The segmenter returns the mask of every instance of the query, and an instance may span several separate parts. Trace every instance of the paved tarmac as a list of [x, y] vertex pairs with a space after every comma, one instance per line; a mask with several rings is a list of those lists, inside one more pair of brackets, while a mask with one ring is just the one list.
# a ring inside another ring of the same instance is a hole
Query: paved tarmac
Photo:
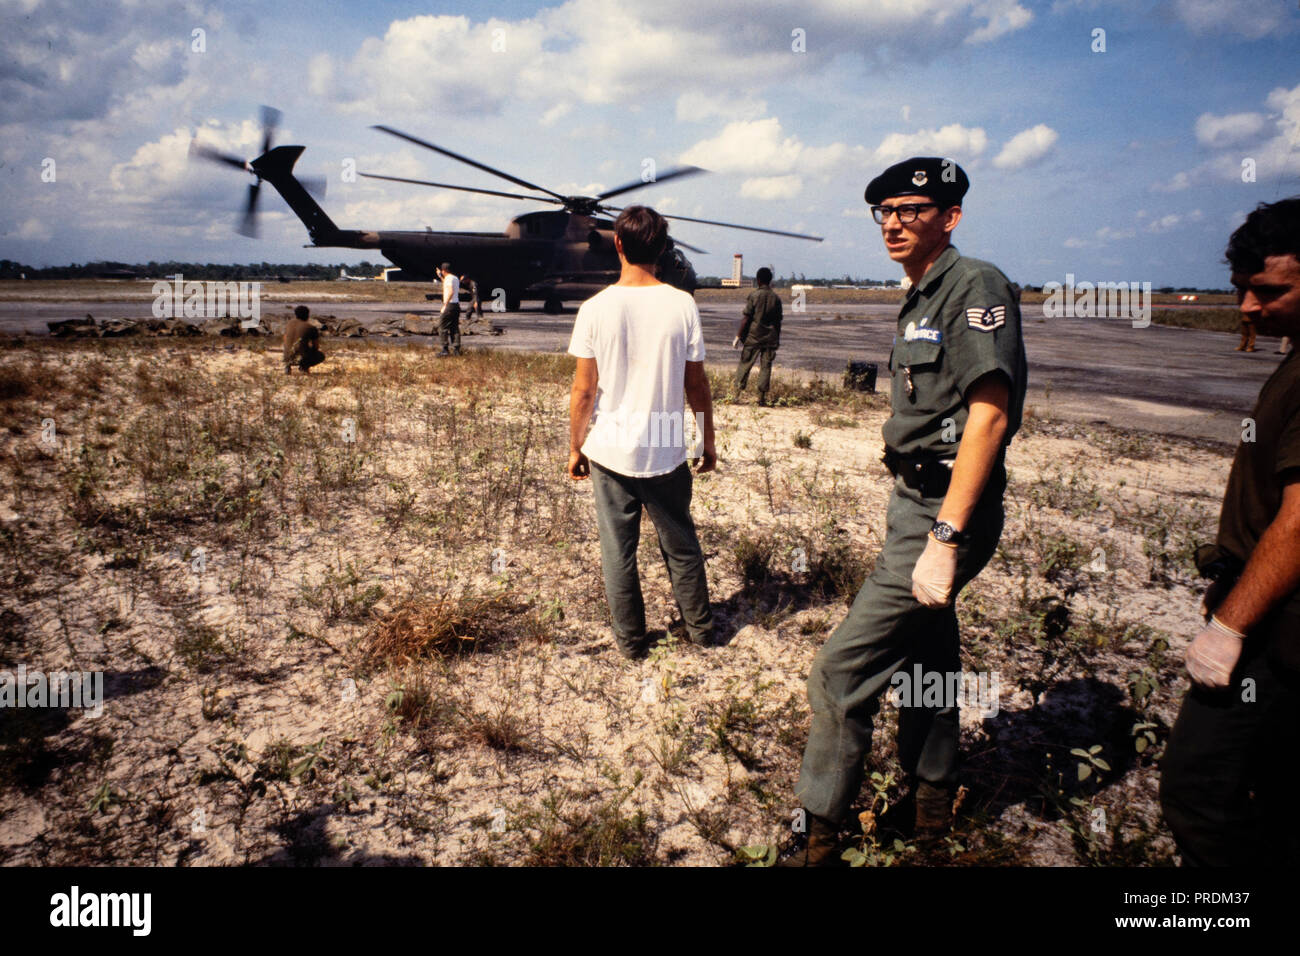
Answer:
[[[1250, 414], [1261, 386], [1278, 364], [1277, 339], [1260, 337], [1256, 353], [1234, 352], [1238, 337], [1226, 333], [1157, 326], [1134, 328], [1129, 320], [1085, 318], [1042, 318], [1041, 306], [1025, 305], [1023, 318], [1030, 382], [1027, 403], [1042, 415], [1236, 443], [1240, 436], [1242, 418]], [[845, 304], [809, 306], [805, 314], [787, 313], [776, 365], [777, 372], [839, 376], [850, 359], [877, 363], [881, 390], [886, 390], [896, 305]], [[534, 306], [515, 313], [487, 313], [490, 319], [507, 330], [501, 336], [467, 336], [465, 346], [549, 351], [566, 350], [576, 310], [571, 306], [561, 315], [547, 315]], [[48, 322], [92, 314], [98, 319], [147, 317], [148, 303], [120, 302], [0, 302], [0, 331], [42, 335]], [[365, 325], [411, 312], [436, 318], [436, 302], [380, 303], [305, 300], [317, 314], [359, 319]], [[739, 356], [729, 346], [740, 318], [738, 304], [704, 304], [700, 307], [710, 362], [730, 364]], [[436, 337], [415, 337], [378, 340], [422, 347], [436, 344]], [[263, 302], [264, 314], [285, 310], [282, 302]]]

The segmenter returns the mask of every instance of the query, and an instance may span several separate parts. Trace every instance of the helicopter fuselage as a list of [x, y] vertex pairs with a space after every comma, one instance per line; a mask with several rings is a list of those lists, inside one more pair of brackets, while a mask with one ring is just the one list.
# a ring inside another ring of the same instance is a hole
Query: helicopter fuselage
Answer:
[[[510, 309], [521, 300], [582, 300], [618, 280], [621, 265], [614, 247], [612, 220], [576, 214], [560, 210], [527, 213], [511, 220], [503, 233], [339, 230], [315, 245], [376, 249], [412, 279], [433, 281], [438, 264], [448, 260], [456, 273], [474, 277], [483, 300], [500, 299]], [[693, 267], [680, 250], [670, 246], [658, 265], [661, 279], [693, 294], [697, 284]]]

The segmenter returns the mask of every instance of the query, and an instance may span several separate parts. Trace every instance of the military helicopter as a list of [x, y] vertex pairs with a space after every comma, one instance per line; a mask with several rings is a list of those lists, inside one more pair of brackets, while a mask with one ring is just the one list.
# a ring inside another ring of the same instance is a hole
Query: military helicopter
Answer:
[[[359, 174], [369, 178], [552, 204], [560, 208], [526, 213], [511, 220], [502, 233], [478, 232], [388, 231], [339, 229], [311, 195], [317, 184], [294, 176], [293, 169], [306, 147], [271, 145], [281, 113], [263, 106], [262, 154], [248, 161], [192, 141], [190, 155], [245, 170], [258, 178], [251, 186], [239, 232], [254, 237], [261, 181], [270, 182], [306, 227], [314, 247], [376, 249], [411, 278], [433, 281], [437, 265], [448, 260], [458, 274], [475, 277], [484, 300], [502, 299], [506, 310], [516, 311], [523, 300], [541, 300], [546, 313], [559, 313], [565, 300], [581, 301], [618, 279], [619, 263], [613, 240], [613, 218], [621, 209], [607, 204], [606, 200], [649, 186], [707, 171], [695, 166], [682, 166], [591, 196], [567, 196], [382, 124], [371, 127], [543, 195], [532, 195], [370, 173]], [[696, 287], [696, 271], [681, 250], [704, 251], [672, 237], [659, 264], [659, 278], [693, 294]], [[671, 219], [820, 242], [822, 237], [759, 227], [666, 214]]]

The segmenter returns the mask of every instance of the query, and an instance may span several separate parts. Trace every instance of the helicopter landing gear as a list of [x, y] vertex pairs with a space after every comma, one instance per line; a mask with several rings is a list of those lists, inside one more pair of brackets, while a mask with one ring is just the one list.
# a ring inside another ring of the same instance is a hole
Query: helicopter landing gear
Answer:
[[563, 303], [560, 298], [552, 296], [544, 299], [543, 309], [546, 314], [559, 314], [563, 312]]

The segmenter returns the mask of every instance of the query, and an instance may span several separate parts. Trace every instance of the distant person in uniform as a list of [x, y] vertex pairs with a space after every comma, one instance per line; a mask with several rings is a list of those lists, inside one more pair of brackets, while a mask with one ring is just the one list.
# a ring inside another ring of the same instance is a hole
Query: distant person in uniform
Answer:
[[1255, 345], [1257, 332], [1255, 323], [1253, 318], [1247, 316], [1243, 313], [1240, 321], [1241, 329], [1241, 341], [1235, 351], [1253, 352], [1257, 350]]
[[460, 287], [459, 278], [453, 273], [450, 262], [443, 262], [436, 272], [442, 284], [442, 310], [439, 317], [439, 332], [441, 347], [440, 356], [461, 354], [461, 336], [459, 324], [460, 310], [459, 297]]
[[643, 508], [652, 520], [689, 641], [705, 647], [713, 643], [714, 623], [709, 600], [704, 558], [690, 511], [693, 477], [687, 462], [683, 396], [697, 415], [701, 440], [699, 473], [714, 470], [716, 459], [711, 392], [704, 368], [705, 348], [699, 312], [692, 295], [655, 279], [654, 266], [667, 241], [667, 221], [651, 208], [635, 205], [624, 208], [615, 222], [615, 248], [621, 264], [620, 280], [583, 303], [576, 316], [569, 351], [578, 360], [570, 398], [570, 452], [568, 472], [575, 481], [590, 477], [595, 498], [603, 577], [617, 648], [629, 659], [643, 658], [650, 649], [637, 558]]
[[[1300, 829], [1296, 826], [1295, 802], [1300, 786], [1300, 528], [1300, 359], [1289, 353], [1261, 389], [1251, 420], [1252, 431], [1238, 446], [1228, 480], [1215, 544], [1197, 551], [1200, 573], [1212, 579], [1201, 609], [1207, 623], [1192, 639], [1184, 658], [1192, 682], [1173, 727], [1161, 765], [1160, 803], [1185, 865], [1294, 867], [1300, 863]], [[1300, 200], [1299, 196], [1257, 207], [1230, 237], [1226, 254], [1242, 314], [1265, 335], [1300, 335]]]
[[[865, 193], [890, 258], [902, 266], [911, 284], [900, 310], [890, 362], [892, 414], [883, 427], [886, 466], [894, 477], [883, 547], [847, 615], [816, 655], [807, 681], [812, 720], [796, 791], [807, 822], [803, 848], [780, 862], [783, 866], [836, 865], [840, 862], [839, 832], [861, 787], [880, 698], [900, 668], [947, 689], [962, 678], [956, 598], [994, 554], [1004, 525], [1005, 449], [1021, 423], [1027, 372], [1017, 296], [1008, 278], [992, 264], [960, 255], [949, 239], [962, 217], [961, 202], [970, 184], [964, 171], [951, 160], [917, 157], [890, 167], [870, 182]], [[918, 688], [898, 706], [898, 756], [907, 779], [915, 836], [932, 842], [950, 828], [957, 780], [959, 730], [958, 701], [945, 690], [938, 701]]]
[[477, 312], [478, 318], [483, 318], [484, 314], [481, 306], [478, 283], [475, 279], [470, 276], [466, 275], [460, 278], [460, 286], [470, 295], [470, 302], [467, 314], [467, 318], [473, 318]]
[[756, 359], [761, 359], [757, 388], [759, 396], [759, 405], [765, 405], [770, 385], [772, 363], [778, 348], [783, 314], [781, 301], [770, 287], [773, 275], [771, 268], [763, 267], [757, 271], [754, 290], [749, 294], [743, 312], [742, 320], [732, 344], [733, 348], [744, 348], [736, 371], [733, 397], [737, 398], [746, 387], [750, 371]]
[[310, 368], [324, 361], [325, 357], [319, 346], [319, 329], [309, 321], [309, 308], [301, 304], [294, 311], [294, 317], [286, 322], [283, 334], [283, 358], [286, 374], [291, 374], [292, 367], [296, 365], [305, 373], [309, 372]]

